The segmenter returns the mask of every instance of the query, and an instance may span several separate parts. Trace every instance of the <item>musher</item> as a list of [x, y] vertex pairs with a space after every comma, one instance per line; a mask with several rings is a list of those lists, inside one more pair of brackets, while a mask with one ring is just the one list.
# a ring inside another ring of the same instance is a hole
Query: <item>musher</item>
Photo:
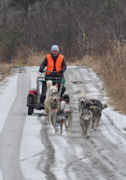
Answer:
[[[45, 76], [45, 80], [57, 78], [62, 78], [63, 76], [64, 71], [65, 73], [66, 67], [66, 63], [64, 57], [64, 56], [59, 53], [59, 49], [58, 45], [52, 45], [50, 54], [47, 54], [47, 55], [42, 63], [40, 67], [39, 72], [43, 73], [45, 67], [47, 66], [47, 71]], [[43, 82], [42, 87], [42, 92], [40, 100], [42, 104], [43, 102], [44, 104], [44, 99], [45, 101], [47, 87], [46, 86], [46, 82]], [[61, 96], [63, 95], [66, 89], [63, 85], [61, 92]], [[59, 91], [61, 83], [62, 82], [58, 82], [58, 91]]]

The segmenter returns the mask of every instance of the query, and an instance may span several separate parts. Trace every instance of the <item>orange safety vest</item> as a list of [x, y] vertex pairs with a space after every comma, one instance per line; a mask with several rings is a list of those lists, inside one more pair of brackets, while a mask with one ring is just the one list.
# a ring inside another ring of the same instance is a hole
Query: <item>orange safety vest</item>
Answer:
[[[46, 74], [49, 75], [52, 71], [53, 73], [54, 67], [54, 61], [50, 53], [49, 55], [48, 53], [47, 58], [47, 70]], [[56, 60], [56, 65], [55, 63], [56, 69], [57, 73], [58, 72], [62, 70], [62, 64], [64, 56], [60, 54], [59, 54]], [[60, 76], [60, 73], [59, 74]]]

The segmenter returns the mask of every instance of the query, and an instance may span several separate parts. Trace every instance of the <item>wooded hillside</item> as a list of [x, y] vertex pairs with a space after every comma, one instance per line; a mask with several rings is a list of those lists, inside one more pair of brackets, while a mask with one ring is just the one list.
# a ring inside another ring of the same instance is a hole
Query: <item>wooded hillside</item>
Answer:
[[110, 49], [113, 42], [121, 41], [125, 42], [126, 36], [126, 0], [0, 0], [0, 59], [3, 60], [11, 61], [11, 59], [16, 53], [18, 49], [24, 47], [28, 47], [38, 52], [43, 50], [47, 52], [52, 44], [58, 44], [65, 56], [70, 57], [81, 56], [85, 54], [90, 54], [93, 52], [103, 54], [106, 50]]

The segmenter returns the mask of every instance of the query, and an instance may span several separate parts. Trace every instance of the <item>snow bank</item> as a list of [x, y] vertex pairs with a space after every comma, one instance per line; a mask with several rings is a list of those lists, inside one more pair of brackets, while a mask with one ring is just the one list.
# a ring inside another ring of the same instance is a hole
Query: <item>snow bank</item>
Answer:
[[4, 125], [6, 119], [13, 103], [16, 97], [17, 90], [16, 86], [17, 88], [17, 79], [18, 75], [16, 72], [16, 74], [11, 76], [7, 78], [3, 81], [0, 84], [0, 132], [1, 132]]
[[123, 133], [126, 133], [126, 116], [116, 111], [115, 112], [112, 108], [108, 108], [104, 110], [104, 113], [110, 118], [111, 124], [112, 122], [114, 126]]
[[22, 170], [24, 175], [26, 179], [31, 180], [44, 180], [45, 178], [44, 173], [43, 175], [41, 171], [39, 171], [38, 167], [38, 163], [41, 158], [41, 154], [43, 150], [44, 152], [44, 147], [41, 142], [40, 133], [41, 126], [37, 118], [37, 116], [27, 116], [26, 119], [24, 131], [22, 141], [21, 147], [20, 160]]
[[3, 180], [2, 172], [0, 170], [0, 180]]

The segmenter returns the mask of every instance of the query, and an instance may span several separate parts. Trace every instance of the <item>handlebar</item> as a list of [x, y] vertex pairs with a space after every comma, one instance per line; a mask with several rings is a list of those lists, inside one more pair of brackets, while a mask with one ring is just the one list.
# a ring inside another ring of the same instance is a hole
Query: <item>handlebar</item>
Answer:
[[47, 72], [52, 73], [59, 74], [57, 73], [64, 74], [56, 71], [45, 71], [45, 70], [40, 73], [47, 73]]
[[65, 82], [65, 80], [63, 76], [62, 78], [56, 77], [47, 77], [45, 81], [45, 78], [41, 77], [37, 77], [37, 82], [45, 82], [49, 80], [54, 81], [52, 82], [56, 83], [60, 82], [64, 84]]

